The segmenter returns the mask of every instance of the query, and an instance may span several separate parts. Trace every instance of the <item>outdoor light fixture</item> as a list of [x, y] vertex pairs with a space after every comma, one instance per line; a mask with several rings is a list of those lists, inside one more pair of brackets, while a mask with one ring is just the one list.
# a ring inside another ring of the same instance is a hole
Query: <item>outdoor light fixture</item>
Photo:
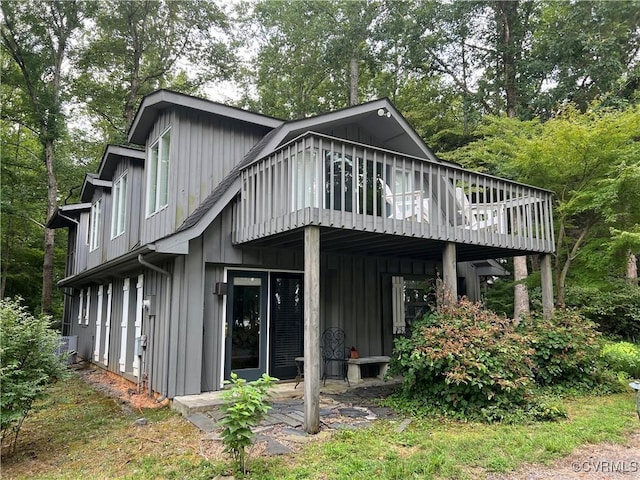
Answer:
[[391, 113], [385, 108], [379, 108], [377, 112], [378, 116], [382, 117], [385, 116], [388, 118], [392, 117], [391, 116]]

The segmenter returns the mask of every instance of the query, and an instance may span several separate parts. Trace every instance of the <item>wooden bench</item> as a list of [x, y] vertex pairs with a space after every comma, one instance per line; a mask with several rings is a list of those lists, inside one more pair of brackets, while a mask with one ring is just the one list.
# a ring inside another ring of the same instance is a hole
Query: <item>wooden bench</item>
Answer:
[[378, 365], [378, 371], [377, 378], [384, 379], [387, 372], [388, 366], [390, 360], [390, 356], [368, 356], [370, 357], [351, 358], [347, 360], [348, 366], [347, 377], [350, 383], [355, 384], [362, 382], [361, 365]]

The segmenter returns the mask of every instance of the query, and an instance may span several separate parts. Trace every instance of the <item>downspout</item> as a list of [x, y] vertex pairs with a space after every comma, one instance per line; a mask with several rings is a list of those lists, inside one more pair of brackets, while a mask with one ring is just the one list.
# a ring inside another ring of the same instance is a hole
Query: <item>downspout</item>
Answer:
[[[171, 304], [172, 282], [172, 276], [170, 272], [150, 263], [145, 260], [143, 255], [139, 254], [137, 259], [140, 264], [167, 277], [167, 293], [165, 296], [165, 310], [166, 314], [165, 325], [165, 349], [166, 354], [165, 369], [165, 379], [161, 396], [157, 401], [159, 403], [165, 400], [168, 394], [169, 381], [170, 351], [169, 347], [170, 327], [170, 314]], [[149, 383], [151, 386], [151, 375], [149, 375]], [[153, 358], [150, 359], [149, 366], [153, 362]], [[155, 341], [154, 343], [154, 350], [155, 348]]]

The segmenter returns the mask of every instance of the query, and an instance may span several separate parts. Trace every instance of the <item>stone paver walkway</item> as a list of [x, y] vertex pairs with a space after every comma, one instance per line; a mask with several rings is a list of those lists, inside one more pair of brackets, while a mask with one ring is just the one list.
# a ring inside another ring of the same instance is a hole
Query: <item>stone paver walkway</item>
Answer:
[[[364, 388], [333, 394], [321, 395], [320, 414], [321, 426], [323, 430], [337, 430], [367, 428], [371, 421], [381, 418], [393, 418], [396, 414], [389, 408], [377, 406], [377, 399], [387, 396], [392, 390], [393, 386], [386, 385], [376, 387]], [[305, 443], [315, 436], [308, 436], [304, 429], [304, 404], [302, 399], [277, 400], [272, 402], [272, 408], [256, 430], [256, 443], [265, 443], [265, 452], [270, 455], [280, 455], [292, 452], [288, 445]], [[220, 427], [218, 422], [223, 418], [219, 407], [212, 406], [210, 410], [193, 413], [186, 418], [207, 435], [206, 439], [219, 440]]]

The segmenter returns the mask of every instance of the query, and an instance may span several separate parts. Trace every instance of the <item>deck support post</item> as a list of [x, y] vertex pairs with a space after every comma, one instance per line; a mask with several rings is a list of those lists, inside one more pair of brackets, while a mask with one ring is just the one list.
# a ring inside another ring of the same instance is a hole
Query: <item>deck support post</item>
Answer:
[[553, 295], [552, 266], [551, 268], [551, 254], [543, 254], [541, 257], [540, 267], [541, 271], [541, 287], [542, 293], [543, 315], [545, 319], [549, 319], [552, 317], [554, 308]]
[[310, 434], [318, 433], [320, 424], [320, 331], [319, 311], [320, 303], [320, 230], [318, 226], [306, 226], [304, 233], [304, 423], [306, 432]]
[[442, 258], [443, 268], [443, 287], [444, 291], [442, 293], [444, 296], [443, 300], [445, 304], [450, 303], [454, 304], [457, 303], [458, 292], [457, 291], [457, 262], [456, 247], [455, 243], [449, 242], [444, 245]]

